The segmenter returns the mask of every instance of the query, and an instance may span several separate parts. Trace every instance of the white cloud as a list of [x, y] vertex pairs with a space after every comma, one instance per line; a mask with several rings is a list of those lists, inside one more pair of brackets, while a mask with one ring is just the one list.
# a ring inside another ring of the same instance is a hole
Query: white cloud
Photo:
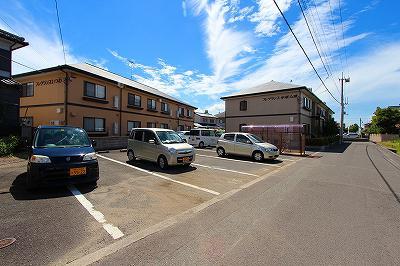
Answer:
[[[257, 12], [252, 14], [250, 17], [250, 21], [257, 24], [255, 28], [255, 33], [261, 36], [271, 36], [275, 34], [280, 31], [280, 27], [276, 24], [276, 20], [281, 16], [279, 11], [272, 0], [257, 0], [258, 8]], [[292, 0], [275, 0], [283, 13], [284, 13], [291, 7]]]
[[200, 113], [205, 112], [206, 109], [210, 114], [216, 114], [224, 111], [225, 109], [225, 102], [221, 101], [218, 102], [207, 106], [202, 109], [199, 109], [196, 111]]
[[186, 17], [187, 15], [187, 7], [186, 2], [187, 1], [183, 0], [182, 3], [183, 16]]
[[[27, 42], [29, 42], [29, 46], [17, 50], [13, 52], [13, 60], [17, 61], [34, 69], [40, 69], [64, 64], [64, 59], [63, 50], [59, 35], [57, 26], [55, 25], [38, 26], [28, 10], [26, 10], [18, 1], [14, 2], [15, 14], [19, 14], [17, 18], [8, 13], [0, 13], [7, 22], [8, 26], [0, 19], [0, 28], [4, 29], [14, 34], [24, 37]], [[103, 67], [106, 62], [104, 59], [91, 59], [80, 56], [74, 54], [71, 46], [64, 40], [66, 55], [66, 60], [68, 64], [82, 62], [86, 62]], [[32, 69], [13, 63], [13, 74], [32, 71]]]

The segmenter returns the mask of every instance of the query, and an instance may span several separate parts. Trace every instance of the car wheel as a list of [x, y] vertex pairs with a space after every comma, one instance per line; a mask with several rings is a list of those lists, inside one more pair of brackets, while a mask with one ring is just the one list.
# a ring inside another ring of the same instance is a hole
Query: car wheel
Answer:
[[202, 149], [203, 147], [204, 149], [204, 142], [201, 141], [198, 146], [198, 147]]
[[220, 158], [221, 157], [225, 156], [225, 151], [222, 147], [218, 147], [217, 150], [217, 154]]
[[256, 161], [262, 161], [264, 158], [263, 153], [259, 151], [255, 151], [253, 154], [253, 159]]
[[135, 161], [135, 159], [134, 152], [131, 150], [129, 150], [127, 154], [128, 158], [128, 161], [131, 162]]
[[165, 169], [168, 167], [168, 162], [166, 158], [164, 158], [166, 157], [162, 155], [158, 157], [157, 163], [159, 168], [164, 170]]

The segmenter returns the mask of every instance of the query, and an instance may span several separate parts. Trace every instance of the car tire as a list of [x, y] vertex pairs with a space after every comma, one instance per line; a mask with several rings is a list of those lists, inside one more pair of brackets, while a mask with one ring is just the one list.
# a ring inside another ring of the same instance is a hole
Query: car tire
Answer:
[[204, 147], [204, 142], [201, 141], [198, 146], [199, 148], [203, 149]]
[[136, 158], [135, 159], [134, 152], [131, 150], [130, 149], [127, 153], [128, 158], [128, 162], [134, 162]]
[[262, 152], [258, 151], [254, 151], [252, 156], [253, 160], [259, 162], [264, 160], [264, 156]]
[[157, 163], [158, 167], [163, 170], [168, 168], [168, 162], [165, 156], [161, 155], [158, 158]]
[[220, 147], [218, 147], [216, 153], [217, 151], [217, 155], [220, 157], [221, 157], [225, 156], [225, 152], [224, 148]]

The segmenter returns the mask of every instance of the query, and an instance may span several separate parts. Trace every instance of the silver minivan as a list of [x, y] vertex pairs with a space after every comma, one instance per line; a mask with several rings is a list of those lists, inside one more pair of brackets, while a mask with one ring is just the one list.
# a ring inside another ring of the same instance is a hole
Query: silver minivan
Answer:
[[249, 133], [235, 132], [223, 134], [218, 141], [216, 150], [219, 157], [223, 156], [226, 154], [232, 154], [252, 157], [256, 161], [261, 161], [265, 159], [276, 159], [279, 155], [279, 151], [277, 147], [269, 143], [265, 142], [257, 136]]
[[165, 169], [170, 165], [180, 165], [189, 166], [195, 159], [195, 151], [193, 147], [185, 142], [175, 131], [166, 129], [156, 128], [135, 128], [131, 130], [128, 141], [127, 152], [128, 160], [131, 162], [138, 158], [149, 161], [156, 162], [161, 169]]

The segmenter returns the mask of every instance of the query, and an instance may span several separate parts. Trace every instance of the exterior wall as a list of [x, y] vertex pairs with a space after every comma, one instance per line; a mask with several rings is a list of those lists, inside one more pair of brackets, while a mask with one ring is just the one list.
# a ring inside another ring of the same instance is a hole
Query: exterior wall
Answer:
[[[232, 131], [238, 131], [240, 123], [249, 125], [254, 124], [260, 125], [265, 124], [295, 124], [299, 123], [299, 101], [300, 95], [299, 91], [291, 91], [287, 92], [268, 93], [234, 98], [225, 99], [225, 105], [226, 119], [225, 124], [227, 132]], [[240, 111], [240, 101], [247, 100], [247, 111]]]
[[18, 134], [19, 132], [19, 90], [19, 86], [15, 85], [7, 85], [1, 82], [0, 83], [0, 126], [1, 130], [0, 131], [0, 136], [6, 136], [10, 134]]
[[[40, 125], [49, 125], [51, 120], [60, 120], [60, 124], [64, 124], [66, 112], [66, 124], [76, 126], [83, 127], [83, 117], [89, 117], [105, 118], [105, 132], [90, 132], [90, 136], [115, 136], [119, 135], [126, 136], [127, 134], [128, 121], [141, 121], [141, 127], [147, 127], [148, 122], [156, 123], [156, 127], [160, 127], [161, 122], [167, 124], [170, 129], [177, 130], [179, 124], [186, 130], [193, 127], [193, 120], [194, 108], [154, 95], [126, 86], [119, 86], [113, 82], [77, 72], [68, 70], [69, 80], [68, 85], [67, 110], [64, 110], [65, 94], [65, 73], [61, 71], [57, 71], [26, 77], [15, 78], [21, 83], [34, 82], [34, 97], [21, 97], [20, 117], [24, 117], [27, 109], [26, 117], [33, 117], [33, 126], [36, 127]], [[86, 81], [105, 86], [106, 90], [106, 99], [98, 99], [84, 96], [84, 82]], [[128, 106], [128, 93], [130, 93], [141, 96], [141, 108]], [[156, 100], [156, 111], [151, 110], [147, 110], [147, 99], [152, 99]], [[165, 102], [169, 104], [170, 114], [161, 113], [161, 102]], [[186, 110], [184, 116], [178, 116], [177, 112], [180, 106]], [[187, 116], [187, 109], [191, 109], [192, 117]], [[114, 132], [114, 124], [118, 128], [118, 132]], [[113, 104], [117, 100], [117, 107]], [[113, 97], [118, 95], [117, 99]]]
[[377, 142], [390, 141], [399, 138], [399, 135], [395, 134], [370, 134], [369, 136], [369, 140], [373, 142]]

